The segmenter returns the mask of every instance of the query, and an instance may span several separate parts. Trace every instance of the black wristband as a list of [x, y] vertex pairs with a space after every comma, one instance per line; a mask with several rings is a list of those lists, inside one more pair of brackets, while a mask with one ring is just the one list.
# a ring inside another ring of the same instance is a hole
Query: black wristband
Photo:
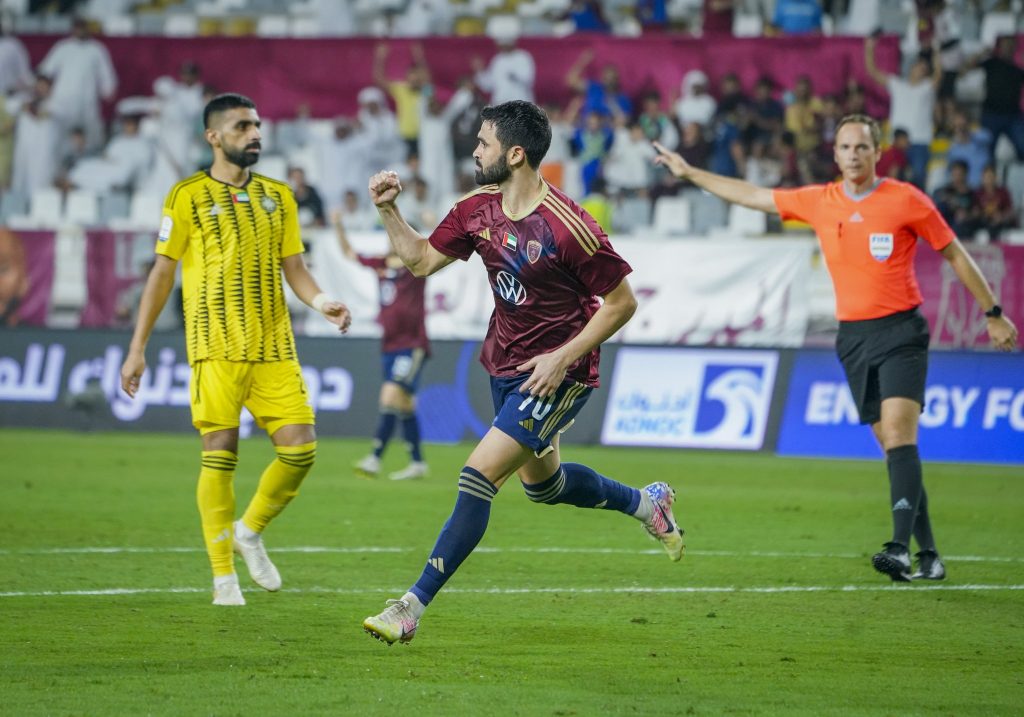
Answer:
[[985, 316], [989, 318], [1000, 318], [1003, 314], [1002, 308], [999, 304], [995, 304], [992, 308], [985, 312]]

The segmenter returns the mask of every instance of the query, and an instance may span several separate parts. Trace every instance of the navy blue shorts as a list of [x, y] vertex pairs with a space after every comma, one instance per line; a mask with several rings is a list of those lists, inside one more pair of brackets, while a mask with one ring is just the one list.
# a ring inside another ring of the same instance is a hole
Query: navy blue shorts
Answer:
[[383, 377], [385, 381], [396, 383], [410, 394], [415, 394], [425, 361], [425, 353], [423, 349], [416, 348], [383, 353], [382, 360]]
[[495, 413], [492, 425], [522, 444], [532, 449], [538, 457], [548, 452], [554, 437], [567, 428], [590, 397], [593, 389], [571, 380], [564, 381], [554, 395], [541, 399], [519, 391], [519, 387], [529, 378], [529, 374], [510, 377], [491, 377], [490, 382]]

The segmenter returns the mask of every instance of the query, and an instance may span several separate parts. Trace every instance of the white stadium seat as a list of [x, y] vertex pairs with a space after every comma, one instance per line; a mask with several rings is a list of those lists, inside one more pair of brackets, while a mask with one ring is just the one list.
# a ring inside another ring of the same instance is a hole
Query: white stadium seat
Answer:
[[655, 235], [665, 236], [687, 234], [690, 230], [690, 203], [688, 197], [674, 197], [664, 196], [655, 201], [653, 226]]

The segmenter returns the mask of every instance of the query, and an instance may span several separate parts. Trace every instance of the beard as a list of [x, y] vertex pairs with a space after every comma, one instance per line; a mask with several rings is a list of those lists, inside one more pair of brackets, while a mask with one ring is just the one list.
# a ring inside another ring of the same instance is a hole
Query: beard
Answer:
[[[252, 153], [248, 151], [251, 146], [240, 149], [229, 148], [223, 145], [222, 148], [227, 161], [243, 169], [255, 164], [259, 159], [259, 153]], [[256, 145], [257, 150], [260, 147]]]
[[479, 185], [496, 184], [500, 184], [508, 179], [511, 175], [511, 169], [505, 156], [502, 156], [487, 168], [478, 167], [475, 172], [475, 182]]

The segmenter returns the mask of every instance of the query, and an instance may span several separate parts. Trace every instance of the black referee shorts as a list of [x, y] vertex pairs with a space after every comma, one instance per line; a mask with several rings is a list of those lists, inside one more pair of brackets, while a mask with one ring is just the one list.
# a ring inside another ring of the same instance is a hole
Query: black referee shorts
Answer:
[[916, 308], [876, 319], [840, 322], [836, 345], [837, 354], [842, 365], [862, 424], [873, 424], [880, 420], [880, 408], [882, 400], [895, 397], [907, 398], [919, 402], [923, 411], [930, 335], [927, 319]]

